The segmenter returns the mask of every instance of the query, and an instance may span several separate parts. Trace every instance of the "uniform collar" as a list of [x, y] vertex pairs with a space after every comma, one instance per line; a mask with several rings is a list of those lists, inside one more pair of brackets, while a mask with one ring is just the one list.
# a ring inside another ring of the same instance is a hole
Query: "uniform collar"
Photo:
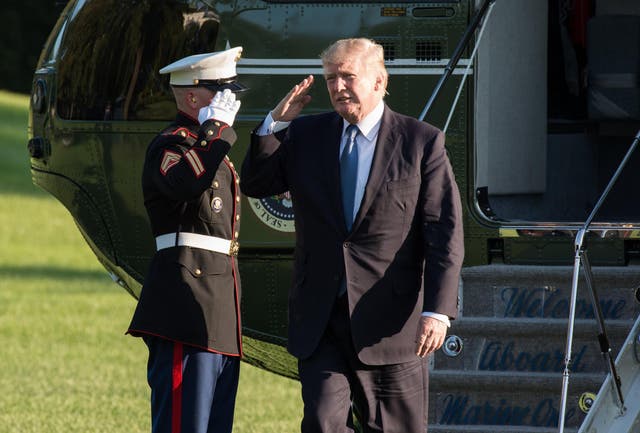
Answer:
[[178, 110], [176, 117], [176, 122], [181, 125], [188, 125], [199, 126], [199, 121], [186, 113], [180, 110]]

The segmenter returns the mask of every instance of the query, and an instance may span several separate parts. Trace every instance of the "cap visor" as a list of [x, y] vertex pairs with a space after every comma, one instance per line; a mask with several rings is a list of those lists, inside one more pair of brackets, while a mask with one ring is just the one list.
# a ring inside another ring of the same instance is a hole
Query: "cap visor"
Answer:
[[201, 86], [205, 87], [214, 92], [229, 89], [233, 92], [236, 93], [242, 92], [248, 90], [248, 87], [245, 86], [238, 82], [229, 82], [231, 83], [217, 84], [201, 84]]

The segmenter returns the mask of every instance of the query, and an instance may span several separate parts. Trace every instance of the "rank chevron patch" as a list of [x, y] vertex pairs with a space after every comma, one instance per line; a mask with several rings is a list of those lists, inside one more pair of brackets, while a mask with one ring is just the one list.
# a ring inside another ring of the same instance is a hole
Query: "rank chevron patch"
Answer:
[[160, 167], [160, 170], [163, 175], [166, 175], [169, 170], [174, 166], [179, 163], [181, 159], [181, 155], [179, 153], [168, 150], [165, 150]]

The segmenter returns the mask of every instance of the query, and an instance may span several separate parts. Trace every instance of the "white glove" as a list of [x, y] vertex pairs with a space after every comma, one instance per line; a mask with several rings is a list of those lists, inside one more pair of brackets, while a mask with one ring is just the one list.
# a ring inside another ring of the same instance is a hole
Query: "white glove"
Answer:
[[230, 89], [226, 89], [222, 92], [217, 92], [209, 105], [204, 107], [199, 110], [198, 120], [201, 124], [210, 119], [218, 120], [232, 126], [236, 115], [240, 107], [240, 101], [236, 99], [235, 94]]

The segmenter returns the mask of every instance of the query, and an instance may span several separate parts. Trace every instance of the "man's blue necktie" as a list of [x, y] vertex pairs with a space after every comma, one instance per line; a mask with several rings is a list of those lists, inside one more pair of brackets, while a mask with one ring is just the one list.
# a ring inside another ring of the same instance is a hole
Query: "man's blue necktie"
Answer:
[[347, 142], [342, 153], [340, 160], [340, 168], [343, 206], [346, 226], [350, 230], [353, 223], [355, 194], [358, 172], [358, 150], [356, 142], [356, 137], [359, 132], [357, 125], [349, 125], [346, 130]]

